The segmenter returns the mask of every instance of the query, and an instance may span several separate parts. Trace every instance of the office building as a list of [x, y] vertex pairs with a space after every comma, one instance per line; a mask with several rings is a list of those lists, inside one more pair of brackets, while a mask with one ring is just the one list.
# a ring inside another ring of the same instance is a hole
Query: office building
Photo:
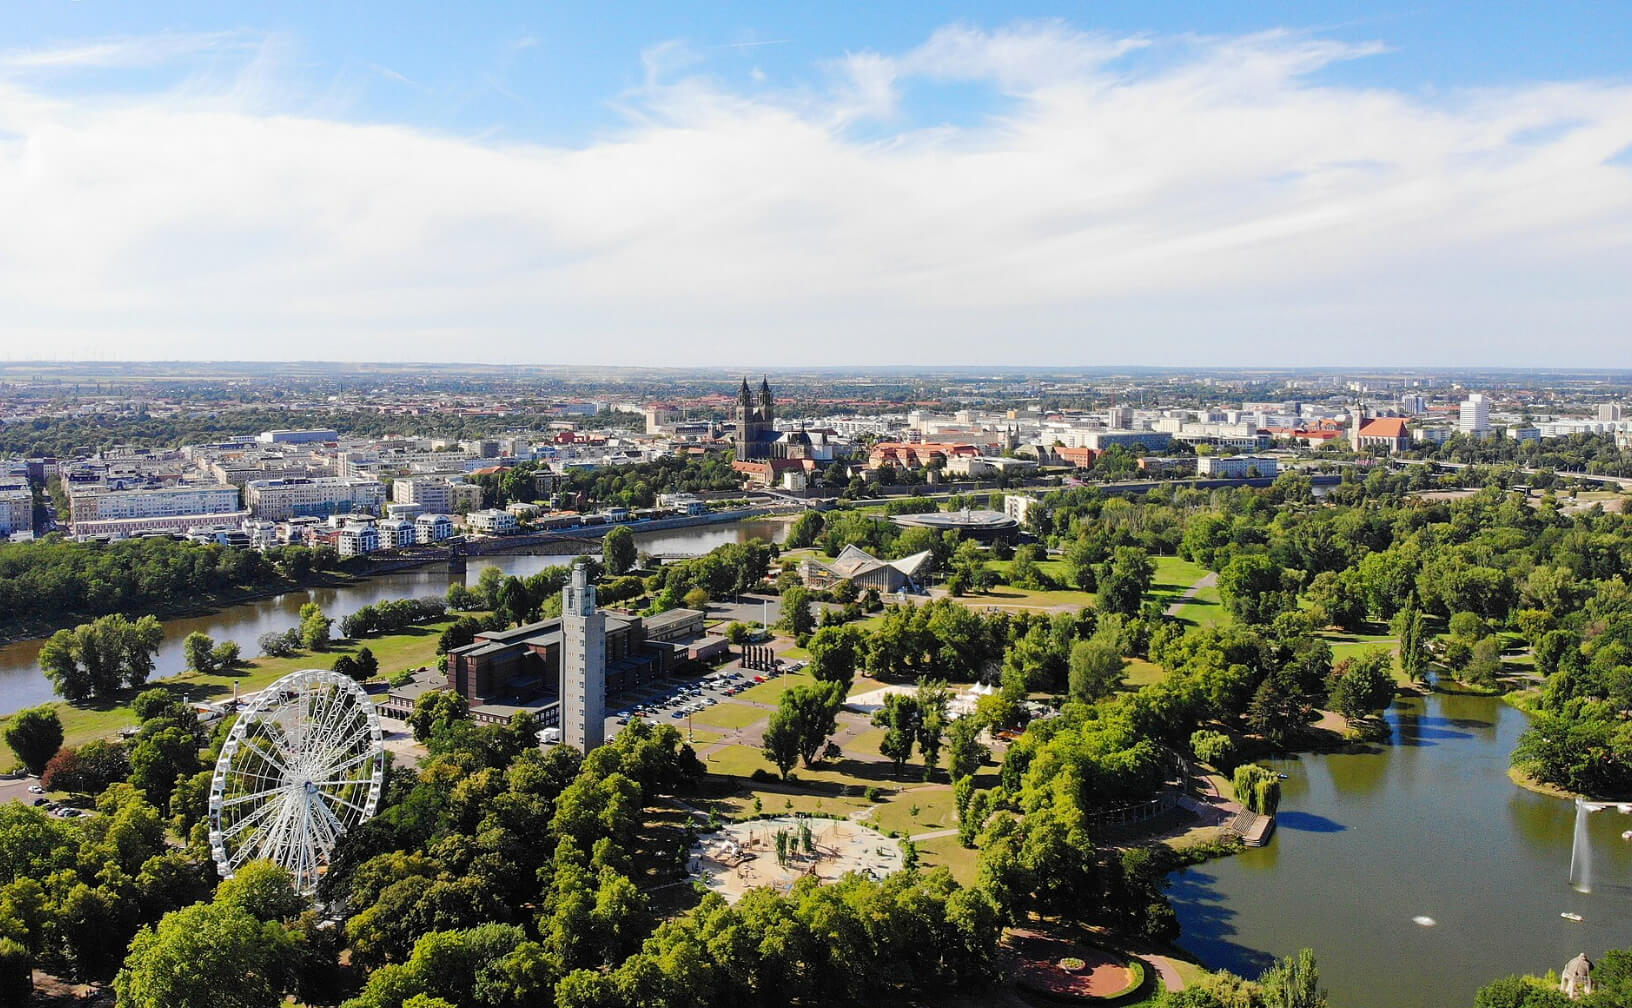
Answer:
[[1460, 405], [1457, 431], [1462, 434], [1477, 437], [1485, 437], [1489, 432], [1489, 403], [1482, 393], [1471, 393]]

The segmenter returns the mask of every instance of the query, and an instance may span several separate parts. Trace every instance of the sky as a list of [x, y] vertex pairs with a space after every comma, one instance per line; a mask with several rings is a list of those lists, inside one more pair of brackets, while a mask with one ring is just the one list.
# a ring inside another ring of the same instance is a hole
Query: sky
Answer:
[[1632, 367], [1632, 4], [1620, 2], [991, 3], [514, 3], [6, 0], [0, 23], [0, 359], [453, 361], [774, 367], [890, 364]]

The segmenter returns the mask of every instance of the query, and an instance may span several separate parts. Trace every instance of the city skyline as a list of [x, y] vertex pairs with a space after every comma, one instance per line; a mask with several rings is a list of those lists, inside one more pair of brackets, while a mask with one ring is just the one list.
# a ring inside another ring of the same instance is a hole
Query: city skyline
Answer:
[[442, 33], [428, 10], [404, 8], [390, 33], [369, 34], [384, 7], [339, 14], [250, 8], [223, 13], [181, 2], [136, 13], [80, 4], [37, 9], [0, 32], [0, 286], [6, 359], [472, 360], [487, 362], [783, 367], [995, 361], [1025, 366], [1625, 366], [1632, 197], [1632, 87], [1626, 72], [1627, 13], [1567, 5], [1545, 19], [1336, 4], [1247, 15], [1113, 5], [1065, 20], [1054, 6], [953, 8], [936, 17], [896, 8], [827, 21], [753, 9], [648, 11], [612, 26], [585, 10], [491, 9]]

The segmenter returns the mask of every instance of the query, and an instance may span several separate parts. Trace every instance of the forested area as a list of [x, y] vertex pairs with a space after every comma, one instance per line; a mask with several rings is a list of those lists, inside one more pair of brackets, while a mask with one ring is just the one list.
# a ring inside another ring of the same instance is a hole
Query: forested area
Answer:
[[0, 619], [35, 629], [117, 612], [162, 612], [198, 604], [207, 598], [235, 590], [277, 588], [305, 583], [311, 577], [338, 568], [339, 559], [331, 547], [288, 546], [261, 551], [179, 541], [165, 537], [138, 538], [107, 543], [79, 543], [52, 536], [28, 543], [0, 543]]
[[[65, 457], [76, 448], [100, 449], [116, 445], [162, 448], [243, 438], [270, 429], [328, 428], [352, 437], [378, 437], [396, 435], [472, 439], [511, 431], [542, 430], [563, 417], [548, 412], [470, 415], [447, 413], [412, 415], [364, 411], [299, 410], [253, 407], [221, 410], [201, 415], [154, 417], [146, 414], [65, 418], [41, 418], [0, 423], [0, 455]], [[569, 419], [581, 429], [642, 426], [641, 419], [633, 415], [604, 412], [595, 416], [576, 416]]]

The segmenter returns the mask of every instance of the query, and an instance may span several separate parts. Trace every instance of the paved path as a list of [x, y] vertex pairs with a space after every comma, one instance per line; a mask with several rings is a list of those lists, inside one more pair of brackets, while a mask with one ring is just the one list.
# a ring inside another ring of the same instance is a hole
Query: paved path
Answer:
[[1209, 572], [1193, 584], [1180, 596], [1167, 607], [1166, 615], [1175, 617], [1179, 615], [1180, 610], [1189, 602], [1195, 599], [1202, 589], [1216, 585], [1218, 574]]
[[1168, 992], [1180, 991], [1185, 989], [1185, 983], [1171, 959], [1165, 956], [1150, 953], [1137, 955], [1141, 960], [1151, 967], [1156, 970]]

